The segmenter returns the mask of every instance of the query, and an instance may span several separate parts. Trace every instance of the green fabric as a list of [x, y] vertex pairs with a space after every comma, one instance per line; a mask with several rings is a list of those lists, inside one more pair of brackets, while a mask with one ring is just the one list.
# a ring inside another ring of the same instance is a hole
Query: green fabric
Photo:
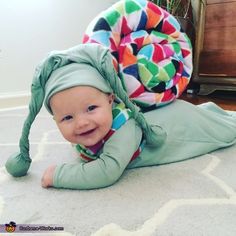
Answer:
[[112, 93], [111, 89], [106, 82], [97, 69], [85, 63], [72, 63], [70, 64], [62, 67], [54, 71], [51, 75], [45, 86], [45, 100], [44, 104], [47, 109], [50, 113], [52, 113], [49, 102], [51, 97], [58, 92], [63, 90], [77, 86], [89, 86], [94, 87], [100, 90], [105, 93]]
[[130, 164], [129, 168], [144, 166], [164, 164], [180, 161], [202, 155], [221, 148], [227, 147], [236, 143], [236, 112], [234, 112], [234, 116], [225, 111], [213, 103], [212, 102], [197, 106], [191, 104], [180, 100], [178, 100], [170, 105], [145, 114], [145, 118], [151, 123], [156, 123], [161, 126], [167, 133], [167, 138], [164, 143], [157, 148], [154, 148], [147, 145], [139, 157]]
[[139, 157], [130, 163], [129, 162], [133, 152], [137, 149], [142, 137], [142, 131], [135, 121], [131, 119], [116, 132], [105, 144], [99, 158], [88, 163], [65, 164], [57, 167], [54, 174], [53, 185], [58, 188], [89, 189], [105, 187], [115, 183], [123, 173], [126, 168], [132, 168], [170, 163], [184, 160], [208, 153], [217, 149], [230, 146], [236, 143], [236, 112], [230, 114], [221, 109], [214, 104], [210, 103], [199, 106], [195, 106], [189, 103], [179, 100], [177, 100], [170, 105], [145, 113], [145, 118], [152, 124], [163, 127], [167, 134], [167, 138], [159, 147], [155, 147], [148, 145], [145, 146]]

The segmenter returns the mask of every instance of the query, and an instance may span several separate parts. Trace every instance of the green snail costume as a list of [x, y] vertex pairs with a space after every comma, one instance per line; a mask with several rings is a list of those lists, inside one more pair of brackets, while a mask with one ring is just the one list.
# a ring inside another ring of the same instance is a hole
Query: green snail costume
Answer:
[[[19, 144], [20, 152], [11, 156], [6, 163], [6, 169], [11, 175], [18, 177], [26, 175], [31, 163], [29, 152], [29, 138], [30, 128], [36, 116], [44, 103], [48, 111], [52, 114], [49, 102], [51, 97], [58, 92], [76, 86], [92, 86], [106, 93], [114, 93], [116, 103], [124, 106], [120, 114], [127, 110], [128, 117], [124, 121], [96, 152], [90, 161], [84, 161], [74, 164], [64, 164], [56, 167], [53, 179], [53, 186], [57, 188], [88, 189], [106, 187], [116, 182], [127, 168], [156, 165], [179, 161], [195, 157], [217, 149], [229, 146], [236, 142], [236, 116], [235, 112], [228, 113], [212, 103], [196, 106], [183, 101], [177, 100], [166, 106], [144, 113], [130, 100], [123, 88], [112, 63], [112, 57], [108, 49], [96, 44], [87, 44], [74, 47], [65, 51], [53, 52], [37, 67], [32, 84], [31, 99], [29, 106], [29, 113], [24, 124]], [[77, 150], [81, 151], [80, 146], [77, 146]], [[137, 155], [133, 159], [135, 152]]]

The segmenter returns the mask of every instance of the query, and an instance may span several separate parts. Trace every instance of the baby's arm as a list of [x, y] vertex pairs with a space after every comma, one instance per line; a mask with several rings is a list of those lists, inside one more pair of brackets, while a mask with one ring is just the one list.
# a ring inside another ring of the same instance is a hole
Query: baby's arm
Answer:
[[51, 172], [46, 170], [42, 180], [42, 186], [47, 187], [51, 186], [46, 183], [48, 177], [53, 173], [53, 181], [52, 185], [57, 188], [82, 189], [89, 189], [105, 187], [114, 184], [120, 177], [129, 163], [132, 156], [134, 152], [138, 149], [141, 139], [142, 133], [139, 127], [136, 126], [135, 122], [132, 118], [118, 130], [116, 132], [105, 144], [103, 148], [103, 152], [98, 159], [87, 163], [69, 164], [65, 164], [56, 167], [54, 172], [52, 167]]

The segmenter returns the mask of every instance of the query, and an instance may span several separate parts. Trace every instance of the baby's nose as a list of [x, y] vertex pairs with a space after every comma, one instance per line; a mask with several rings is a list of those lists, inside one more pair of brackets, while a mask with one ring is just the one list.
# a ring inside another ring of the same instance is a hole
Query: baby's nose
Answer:
[[85, 127], [89, 124], [89, 120], [85, 117], [81, 116], [77, 118], [76, 121], [76, 129], [80, 129]]

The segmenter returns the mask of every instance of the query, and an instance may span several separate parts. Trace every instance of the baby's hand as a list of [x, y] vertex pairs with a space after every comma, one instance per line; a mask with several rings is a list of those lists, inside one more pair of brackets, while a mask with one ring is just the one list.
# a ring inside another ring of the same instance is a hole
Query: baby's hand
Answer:
[[45, 171], [41, 180], [41, 183], [42, 187], [46, 188], [52, 186], [53, 186], [53, 177], [56, 166], [57, 165], [52, 165], [48, 167]]

